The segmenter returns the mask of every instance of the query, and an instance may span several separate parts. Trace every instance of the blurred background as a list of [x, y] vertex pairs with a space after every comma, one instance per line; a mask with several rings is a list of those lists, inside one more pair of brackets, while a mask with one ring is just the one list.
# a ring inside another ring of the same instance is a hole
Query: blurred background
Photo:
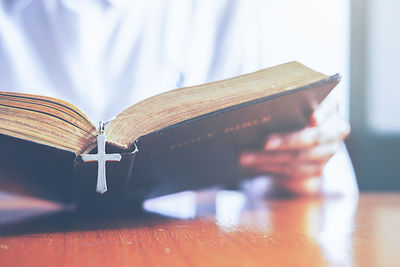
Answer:
[[262, 11], [262, 24], [265, 31], [263, 42], [264, 61], [272, 65], [295, 59], [326, 74], [341, 73], [344, 78], [335, 93], [341, 104], [341, 111], [350, 121], [352, 132], [346, 142], [355, 170], [360, 190], [400, 190], [400, 158], [398, 154], [400, 146], [400, 69], [398, 65], [400, 61], [400, 1], [392, 0], [349, 0], [327, 1], [310, 0], [296, 1], [284, 0], [282, 1], [259, 1]]
[[393, 0], [351, 0], [351, 37], [350, 64], [350, 120], [353, 132], [347, 142], [358, 179], [358, 183], [361, 190], [400, 190], [400, 158], [398, 154], [400, 147], [400, 106], [398, 102], [400, 98], [400, 73], [398, 63], [400, 59], [400, 19], [398, 15], [400, 11], [400, 2]]
[[400, 145], [400, 69], [398, 65], [400, 61], [400, 1], [392, 0], [349, 0], [327, 1], [310, 0], [296, 1], [285, 0], [281, 1], [259, 1], [262, 7], [262, 22], [265, 30], [263, 46], [265, 61], [274, 64], [294, 59], [327, 74], [342, 73], [343, 79], [335, 93], [342, 104], [341, 111], [350, 121], [352, 132], [346, 142], [355, 170], [360, 191], [383, 190], [400, 190], [400, 157], [398, 153]]

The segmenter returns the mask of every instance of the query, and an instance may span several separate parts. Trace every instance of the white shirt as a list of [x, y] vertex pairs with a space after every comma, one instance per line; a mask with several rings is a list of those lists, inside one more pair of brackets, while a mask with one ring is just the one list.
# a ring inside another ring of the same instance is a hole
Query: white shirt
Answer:
[[[227, 78], [257, 70], [269, 65], [263, 55], [262, 41], [265, 37], [263, 25], [259, 23], [262, 16], [257, 9], [256, 1], [206, 0], [197, 1], [161, 0], [132, 1], [127, 0], [0, 0], [0, 91], [12, 91], [52, 96], [71, 102], [84, 111], [95, 124], [100, 120], [107, 121], [129, 106], [143, 99], [167, 90]], [[350, 188], [355, 189], [354, 175], [346, 157], [342, 155], [341, 164], [346, 164], [348, 168], [345, 185], [353, 184]], [[336, 173], [334, 179], [338, 179]]]
[[[257, 36], [250, 36], [239, 24], [248, 13], [238, 12], [247, 4], [223, 1], [167, 1], [157, 0], [141, 1], [51, 0], [45, 1], [23, 0], [21, 1], [2, 1], [0, 5], [0, 55], [1, 69], [0, 90], [9, 90], [57, 97], [70, 102], [82, 109], [93, 121], [108, 120], [129, 106], [143, 99], [166, 90], [230, 77], [262, 68], [257, 56]], [[246, 38], [250, 43], [233, 41]]]

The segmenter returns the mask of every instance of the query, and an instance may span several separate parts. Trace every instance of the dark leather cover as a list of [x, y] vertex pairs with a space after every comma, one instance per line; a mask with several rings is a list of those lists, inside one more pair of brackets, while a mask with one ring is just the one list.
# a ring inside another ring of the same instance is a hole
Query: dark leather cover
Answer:
[[[102, 195], [96, 194], [97, 163], [84, 163], [73, 153], [5, 136], [0, 136], [0, 145], [7, 147], [0, 152], [0, 183], [20, 187], [21, 191], [64, 202], [78, 200], [82, 206], [114, 206], [125, 205], [148, 198], [189, 189], [196, 189], [214, 185], [231, 186], [250, 175], [240, 168], [237, 163], [238, 152], [245, 148], [260, 148], [263, 140], [269, 133], [299, 129], [306, 126], [313, 111], [339, 81], [339, 74], [317, 82], [288, 92], [284, 92], [191, 119], [138, 138], [135, 143], [140, 151], [133, 155], [127, 151], [121, 151], [108, 145], [106, 149], [108, 153], [115, 152], [124, 153], [121, 162], [107, 162], [107, 176], [108, 192]], [[17, 172], [27, 172], [29, 177], [10, 182]], [[6, 171], [9, 176], [3, 174], [3, 164], [16, 166]]]
[[0, 190], [11, 191], [21, 194], [25, 194], [64, 203], [70, 203], [77, 197], [75, 192], [76, 184], [74, 172], [74, 164], [76, 157], [75, 153], [36, 143], [0, 134]]

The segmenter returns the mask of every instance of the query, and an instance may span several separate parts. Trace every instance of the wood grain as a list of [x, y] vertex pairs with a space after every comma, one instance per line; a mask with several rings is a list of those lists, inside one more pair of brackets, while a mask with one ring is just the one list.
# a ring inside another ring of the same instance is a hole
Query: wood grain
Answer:
[[[247, 199], [245, 206], [241, 209], [241, 202], [231, 196], [226, 199], [197, 195], [196, 217], [185, 220], [156, 215], [149, 213], [116, 214], [103, 216], [80, 213], [62, 213], [0, 226], [0, 266], [279, 266], [400, 266], [400, 194], [363, 194], [359, 198], [345, 198], [341, 197], [296, 199]], [[8, 209], [4, 199], [0, 207], [0, 216], [4, 216], [4, 211]], [[183, 209], [183, 203], [181, 199], [175, 209]], [[15, 200], [11, 204], [15, 210]]]

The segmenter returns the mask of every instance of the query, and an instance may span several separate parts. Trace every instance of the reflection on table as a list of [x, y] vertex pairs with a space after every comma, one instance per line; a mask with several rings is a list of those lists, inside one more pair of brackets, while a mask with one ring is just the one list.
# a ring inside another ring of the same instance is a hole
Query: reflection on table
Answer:
[[[26, 266], [30, 265], [51, 266], [63, 264], [70, 266], [156, 266], [160, 265], [167, 266], [189, 265], [198, 266], [277, 266], [320, 266], [329, 265], [340, 266], [345, 265], [368, 266], [400, 266], [400, 257], [398, 251], [400, 244], [400, 194], [367, 194], [344, 196], [298, 198], [267, 198], [244, 191], [231, 191], [211, 189], [198, 192], [184, 192], [147, 201], [143, 204], [146, 211], [132, 214], [128, 211], [124, 214], [89, 215], [75, 212], [65, 212], [49, 215], [7, 224], [0, 225], [0, 261], [7, 266]], [[0, 207], [0, 218], [7, 208], [4, 198]], [[14, 203], [14, 207], [22, 207]]]

